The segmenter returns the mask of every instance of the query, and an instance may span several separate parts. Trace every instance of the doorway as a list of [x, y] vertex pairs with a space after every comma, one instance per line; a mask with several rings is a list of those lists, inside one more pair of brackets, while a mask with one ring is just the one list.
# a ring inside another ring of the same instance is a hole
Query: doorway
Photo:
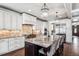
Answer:
[[72, 35], [75, 36], [79, 36], [79, 25], [73, 25], [72, 28]]

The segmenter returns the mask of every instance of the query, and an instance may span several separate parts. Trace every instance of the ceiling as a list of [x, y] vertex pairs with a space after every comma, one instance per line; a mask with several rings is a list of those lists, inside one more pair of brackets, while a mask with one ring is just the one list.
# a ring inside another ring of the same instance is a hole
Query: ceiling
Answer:
[[72, 16], [75, 17], [79, 16], [79, 3], [73, 3], [72, 6]]
[[72, 3], [72, 10], [79, 9], [79, 3]]
[[[66, 17], [70, 18], [71, 16], [71, 11], [72, 7], [71, 9], [71, 4], [67, 3], [47, 3], [48, 8], [50, 9], [48, 13], [49, 16], [44, 18], [45, 17], [41, 17], [41, 12], [42, 14], [41, 10], [43, 3], [0, 3], [0, 5], [7, 7], [20, 12], [26, 12], [34, 15], [42, 19], [48, 20], [52, 20], [61, 18], [66, 18]], [[58, 14], [58, 16], [56, 19], [56, 12], [58, 12], [57, 16]], [[30, 10], [31, 10], [31, 11], [30, 12]]]

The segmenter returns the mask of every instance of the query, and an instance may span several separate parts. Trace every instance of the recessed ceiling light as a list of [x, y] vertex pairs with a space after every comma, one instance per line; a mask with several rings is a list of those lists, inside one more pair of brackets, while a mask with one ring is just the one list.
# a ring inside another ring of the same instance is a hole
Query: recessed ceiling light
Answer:
[[28, 11], [33, 11], [29, 9]]

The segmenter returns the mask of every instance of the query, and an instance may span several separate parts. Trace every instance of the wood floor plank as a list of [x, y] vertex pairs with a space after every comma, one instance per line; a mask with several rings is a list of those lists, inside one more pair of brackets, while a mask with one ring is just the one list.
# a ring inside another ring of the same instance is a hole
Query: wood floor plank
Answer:
[[5, 56], [25, 56], [25, 48], [24, 48], [17, 50], [9, 53], [2, 55]]

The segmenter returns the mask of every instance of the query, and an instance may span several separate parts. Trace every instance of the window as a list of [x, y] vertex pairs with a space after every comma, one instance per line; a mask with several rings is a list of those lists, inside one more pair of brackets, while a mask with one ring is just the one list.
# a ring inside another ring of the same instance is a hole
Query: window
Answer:
[[66, 25], [64, 24], [57, 24], [55, 30], [56, 33], [61, 33], [62, 34], [66, 33]]

